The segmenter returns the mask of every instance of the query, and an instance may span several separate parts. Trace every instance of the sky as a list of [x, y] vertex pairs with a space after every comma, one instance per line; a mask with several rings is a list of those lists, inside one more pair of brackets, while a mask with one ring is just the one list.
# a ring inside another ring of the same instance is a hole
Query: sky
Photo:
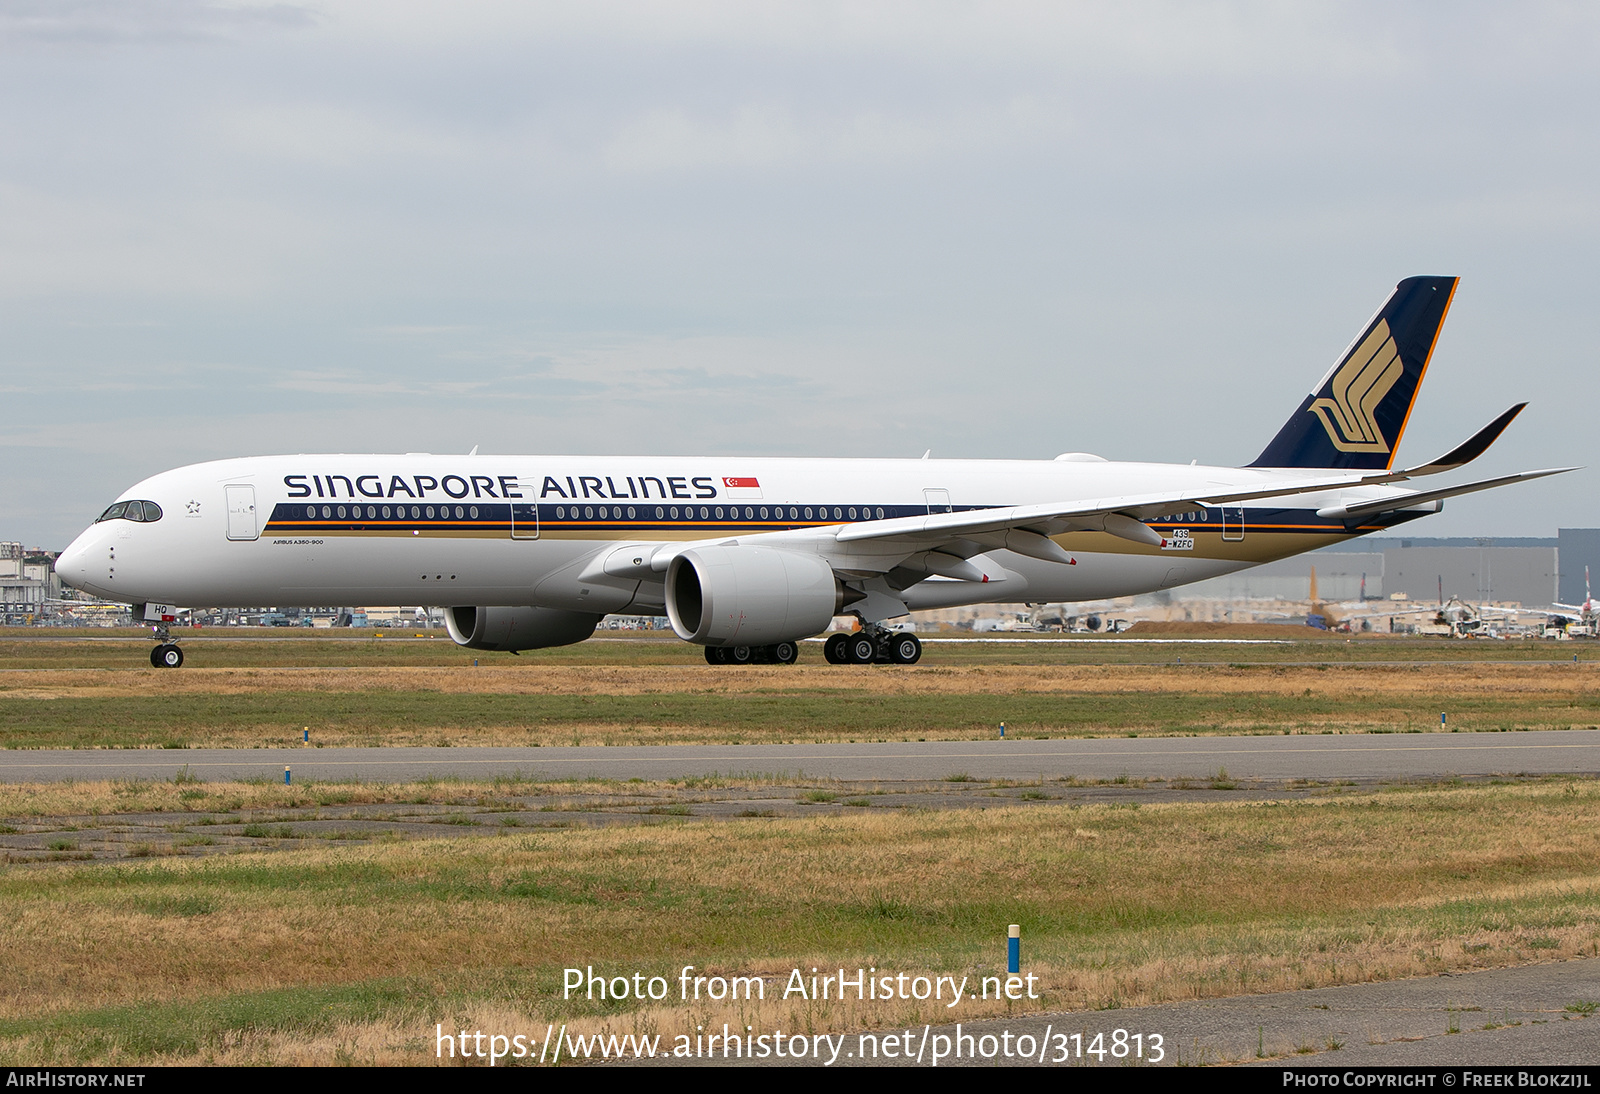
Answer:
[[[146, 475], [199, 460], [283, 452], [663, 453], [1047, 459], [1068, 450], [1121, 459], [1237, 464], [1253, 459], [1401, 277], [1454, 274], [1463, 278], [1398, 459], [1423, 463], [1522, 399], [1531, 405], [1473, 473], [1586, 464], [1596, 431], [1600, 270], [1600, 6], [1572, 3], [868, 3], [202, 2], [198, 0], [0, 0], [0, 537], [59, 550], [119, 493]], [[1554, 535], [1558, 527], [1600, 527], [1600, 480], [1590, 470], [1448, 502], [1445, 512], [1410, 527], [1419, 535]]]

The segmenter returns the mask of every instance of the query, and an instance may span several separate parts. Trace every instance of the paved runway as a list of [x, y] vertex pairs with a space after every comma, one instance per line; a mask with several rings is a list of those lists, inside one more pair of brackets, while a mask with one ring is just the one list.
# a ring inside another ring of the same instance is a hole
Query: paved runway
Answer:
[[1225, 768], [1230, 777], [1256, 779], [1425, 777], [1506, 774], [1600, 773], [1600, 730], [1526, 732], [1026, 740], [862, 744], [481, 748], [343, 748], [128, 750], [0, 750], [0, 782], [172, 777], [181, 767], [206, 780], [281, 776], [286, 765], [300, 779], [394, 781], [447, 776], [478, 778], [505, 775], [663, 779], [712, 774], [770, 774], [851, 780], [937, 780], [959, 772], [978, 778], [1034, 779], [1041, 776], [1208, 778]]

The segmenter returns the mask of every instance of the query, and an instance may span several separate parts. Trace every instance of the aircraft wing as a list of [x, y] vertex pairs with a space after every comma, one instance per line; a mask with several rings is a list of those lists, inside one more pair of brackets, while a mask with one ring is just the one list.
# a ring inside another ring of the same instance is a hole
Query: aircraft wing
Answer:
[[[695, 547], [734, 543], [767, 545], [818, 552], [841, 570], [882, 573], [910, 555], [927, 552], [956, 540], [966, 540], [981, 549], [1005, 549], [1042, 560], [1070, 564], [1070, 555], [1048, 537], [1071, 531], [1102, 531], [1149, 546], [1164, 546], [1164, 538], [1143, 521], [1188, 505], [1212, 506], [1393, 483], [1455, 469], [1483, 454], [1525, 404], [1514, 406], [1446, 455], [1406, 470], [1316, 474], [1293, 478], [1263, 478], [1259, 485], [1213, 483], [1196, 488], [894, 518], [791, 531], [708, 538], [700, 541], [636, 545], [597, 556], [590, 568], [616, 576], [642, 577], [664, 572], [676, 556]], [[1373, 501], [1362, 498], [1347, 507], [1326, 509], [1322, 515], [1353, 515], [1403, 508], [1441, 498], [1573, 470], [1566, 468], [1521, 473], [1426, 493], [1403, 493]], [[957, 558], [935, 562], [946, 576], [976, 579], [984, 575], [964, 570]]]
[[[932, 514], [853, 524], [841, 527], [834, 536], [840, 543], [905, 536], [918, 538], [990, 533], [1022, 528], [1036, 528], [1048, 535], [1073, 530], [1101, 530], [1158, 546], [1162, 538], [1141, 521], [1187, 504], [1220, 505], [1375, 484], [1380, 478], [1395, 482], [1394, 476], [1330, 477], [1284, 482], [1252, 489], [1200, 489], [1091, 499], [1062, 505], [1048, 504]], [[1430, 501], [1575, 470], [1571, 467], [1530, 471], [1427, 492], [1410, 492], [1318, 510], [1321, 516], [1357, 516], [1413, 506]], [[1147, 536], [1131, 525], [1144, 526]]]
[[[841, 528], [835, 537], [840, 543], [905, 535], [917, 537], [994, 532], [1040, 524], [1052, 525], [1049, 535], [1069, 530], [1101, 530], [1122, 534], [1114, 528], [1096, 522], [1097, 517], [1121, 515], [1138, 522], [1188, 504], [1219, 505], [1360, 486], [1385, 485], [1456, 469], [1481, 456], [1525, 406], [1525, 402], [1512, 407], [1447, 454], [1418, 466], [1398, 471], [1335, 474], [1266, 482], [1258, 487], [1221, 487], [1084, 500], [1063, 505], [1038, 505], [899, 518], [854, 524]], [[1564, 468], [1529, 472], [1424, 494], [1404, 494], [1385, 499], [1369, 509], [1364, 502], [1350, 512], [1376, 512], [1576, 469]], [[1122, 526], [1137, 541], [1160, 544], [1160, 536], [1147, 528], [1148, 538], [1133, 528]]]

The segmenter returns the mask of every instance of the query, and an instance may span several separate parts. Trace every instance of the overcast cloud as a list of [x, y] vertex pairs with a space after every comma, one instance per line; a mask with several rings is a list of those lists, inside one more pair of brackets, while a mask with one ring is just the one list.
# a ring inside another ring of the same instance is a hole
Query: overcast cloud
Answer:
[[[1416, 273], [1464, 277], [1400, 457], [1414, 463], [1443, 451], [1516, 400], [1533, 404], [1482, 464], [1487, 472], [1588, 462], [1596, 426], [1600, 8], [1578, 4], [859, 4], [200, 3], [187, 0], [0, 1], [0, 459], [0, 537], [60, 548], [114, 496], [142, 476], [199, 459], [287, 451], [661, 452], [1042, 458], [1081, 449], [1113, 458], [1236, 463], [1251, 460], [1398, 279]], [[1558, 526], [1600, 526], [1595, 473], [1455, 500], [1418, 535], [1553, 535]]]

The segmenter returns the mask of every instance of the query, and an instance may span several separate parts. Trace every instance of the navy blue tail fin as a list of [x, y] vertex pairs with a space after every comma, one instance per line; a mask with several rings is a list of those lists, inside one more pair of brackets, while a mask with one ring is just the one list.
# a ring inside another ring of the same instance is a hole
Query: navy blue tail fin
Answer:
[[1400, 282], [1388, 300], [1256, 460], [1247, 466], [1379, 470], [1391, 467], [1458, 280], [1452, 277], [1413, 277]]

